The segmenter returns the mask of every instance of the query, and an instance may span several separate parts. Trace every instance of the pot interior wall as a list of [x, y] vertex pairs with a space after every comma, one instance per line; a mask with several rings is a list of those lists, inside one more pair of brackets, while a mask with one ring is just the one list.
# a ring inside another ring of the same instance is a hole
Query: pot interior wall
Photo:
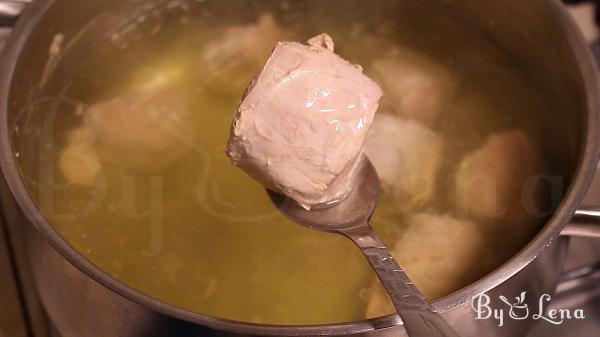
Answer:
[[[525, 3], [517, 0], [493, 1], [424, 0], [407, 7], [414, 8], [415, 13], [427, 13], [442, 20], [449, 12], [474, 30], [480, 32], [511, 56], [529, 77], [553, 109], [539, 112], [539, 122], [546, 126], [548, 143], [544, 155], [552, 160], [557, 171], [552, 173], [562, 177], [565, 188], [571, 180], [582, 151], [585, 137], [586, 101], [582, 77], [563, 30], [552, 18], [543, 0], [532, 0]], [[23, 177], [37, 177], [41, 174], [56, 174], [47, 170], [43, 173], [38, 169], [51, 160], [43, 142], [53, 132], [52, 123], [55, 118], [60, 118], [61, 107], [70, 106], [70, 112], [77, 110], [77, 102], [72, 101], [63, 93], [70, 83], [72, 74], [85, 65], [86, 58], [96, 52], [98, 39], [108, 39], [115, 31], [115, 26], [125, 30], [137, 16], [138, 1], [91, 1], [66, 0], [52, 2], [47, 13], [25, 43], [24, 50], [17, 62], [10, 93], [8, 122], [10, 126], [14, 155], [21, 157]], [[258, 1], [229, 0], [218, 3], [212, 11], [227, 20], [252, 7], [268, 6], [279, 1], [270, 0]], [[402, 9], [398, 1], [379, 1], [373, 11], [374, 15], [389, 16], [393, 11]], [[71, 41], [78, 41], [77, 51], [64, 54], [65, 59], [53, 58], [52, 51], [59, 43], [63, 49], [69, 47]], [[71, 65], [48, 77], [54, 66], [58, 63]], [[143, 10], [152, 13], [154, 3], [147, 3]], [[137, 11], [123, 11], [129, 7]], [[114, 16], [115, 12], [128, 14]], [[158, 3], [175, 3], [172, 1], [163, 1]], [[77, 15], [67, 15], [63, 13], [77, 13]], [[555, 134], [563, 135], [557, 140]], [[143, 31], [145, 26], [137, 27]]]
[[452, 1], [449, 6], [470, 26], [481, 31], [516, 60], [543, 94], [550, 106], [557, 107], [552, 111], [540, 111], [540, 123], [548, 123], [563, 137], [553, 148], [553, 154], [562, 165], [567, 186], [579, 160], [586, 136], [584, 131], [587, 112], [585, 104], [586, 100], [581, 71], [573, 56], [574, 51], [568, 42], [564, 28], [565, 22], [561, 24], [552, 19], [557, 15], [549, 6], [545, 6], [546, 0], [520, 1]]

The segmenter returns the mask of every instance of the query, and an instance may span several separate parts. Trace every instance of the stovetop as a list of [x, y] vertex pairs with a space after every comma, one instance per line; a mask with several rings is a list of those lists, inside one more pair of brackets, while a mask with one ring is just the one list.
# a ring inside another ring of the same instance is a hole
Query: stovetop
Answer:
[[[573, 310], [582, 309], [586, 316], [585, 320], [567, 320], [560, 325], [556, 325], [542, 319], [527, 337], [598, 337], [600, 333], [600, 241], [592, 239], [573, 238], [571, 242], [571, 248], [564, 274], [548, 309], [568, 309]], [[35, 326], [35, 319], [21, 307], [18, 300], [23, 300], [23, 294], [19, 294], [19, 288], [15, 279], [10, 277], [15, 262], [7, 252], [5, 235], [0, 222], [0, 337], [47, 337], [53, 333]], [[591, 43], [600, 65], [600, 5], [600, 0], [564, 0], [570, 4], [571, 12], [580, 26], [587, 40]], [[600, 169], [584, 203], [591, 205], [600, 205]], [[9, 28], [0, 27], [0, 51], [10, 32]]]

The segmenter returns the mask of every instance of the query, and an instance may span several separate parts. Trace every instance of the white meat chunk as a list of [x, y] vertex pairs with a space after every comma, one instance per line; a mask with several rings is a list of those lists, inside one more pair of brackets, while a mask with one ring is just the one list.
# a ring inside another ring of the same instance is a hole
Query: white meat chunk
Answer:
[[[391, 248], [391, 253], [413, 282], [424, 295], [430, 300], [434, 300], [452, 293], [475, 281], [486, 274], [493, 265], [493, 256], [484, 239], [479, 225], [470, 221], [462, 220], [446, 215], [423, 213], [411, 216], [408, 220], [406, 230]], [[376, 317], [394, 313], [394, 307], [380, 284], [377, 280], [368, 291], [363, 292], [363, 297], [368, 300], [367, 311], [367, 317]]]
[[522, 221], [527, 215], [527, 204], [523, 203], [524, 198], [534, 198], [537, 194], [536, 175], [541, 174], [541, 155], [539, 150], [524, 131], [517, 130], [491, 135], [481, 147], [463, 159], [458, 168], [455, 180], [455, 196], [457, 211], [462, 215], [485, 219], [509, 219], [513, 221]]
[[433, 131], [413, 120], [403, 119], [390, 114], [380, 113], [376, 118], [365, 144], [365, 152], [377, 170], [383, 189], [392, 194], [399, 210], [405, 211], [419, 207], [430, 201], [435, 190], [437, 177], [442, 160], [442, 154], [443, 146], [441, 138]]
[[375, 61], [372, 65], [373, 78], [380, 84], [384, 90], [385, 96], [382, 104], [389, 105], [401, 116], [414, 119], [428, 125], [434, 122], [442, 112], [444, 105], [454, 94], [456, 83], [455, 79], [445, 67], [432, 60], [426, 55], [408, 50], [395, 48], [382, 58]]
[[162, 73], [159, 71], [143, 85], [139, 85], [115, 98], [89, 106], [84, 113], [84, 124], [92, 137], [93, 143], [99, 155], [103, 162], [110, 163], [129, 171], [151, 173], [160, 172], [190, 150], [193, 131], [188, 122], [191, 117], [191, 110], [188, 105], [189, 99], [182, 88], [175, 84], [174, 75], [170, 72]]
[[80, 127], [72, 130], [68, 133], [66, 147], [59, 153], [59, 169], [63, 177], [67, 183], [85, 186], [92, 186], [102, 168], [101, 163], [95, 148], [92, 143], [92, 138], [86, 127]]
[[258, 18], [256, 23], [250, 25], [229, 27], [216, 39], [207, 45], [203, 52], [202, 59], [202, 68], [206, 73], [206, 78], [214, 89], [233, 95], [239, 95], [262, 67], [272, 51], [275, 44], [279, 41], [284, 41], [290, 35], [278, 25], [272, 14], [264, 14]]
[[333, 40], [326, 33], [309, 40], [309, 46], [293, 42], [282, 42], [278, 44], [261, 72], [248, 89], [234, 119], [227, 152], [233, 163], [267, 187], [288, 196], [306, 208], [339, 199], [349, 192], [362, 151], [362, 147], [375, 115], [382, 92], [378, 85], [363, 74], [361, 67], [352, 64], [335, 54]]

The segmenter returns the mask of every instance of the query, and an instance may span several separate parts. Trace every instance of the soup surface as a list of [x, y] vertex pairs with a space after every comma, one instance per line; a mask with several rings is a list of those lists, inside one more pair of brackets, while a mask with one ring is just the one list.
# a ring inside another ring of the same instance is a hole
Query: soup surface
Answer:
[[[453, 19], [445, 10], [431, 11], [414, 1], [231, 1], [207, 0], [162, 3], [116, 23], [102, 17], [77, 38], [57, 35], [54, 51], [59, 55], [39, 97], [57, 97], [49, 130], [41, 135], [38, 153], [42, 166], [25, 151], [18, 156], [34, 196], [59, 233], [91, 261], [117, 279], [150, 296], [192, 311], [235, 320], [280, 324], [308, 324], [350, 321], [393, 311], [360, 251], [344, 238], [308, 230], [283, 218], [270, 202], [263, 188], [230, 163], [224, 152], [233, 115], [245, 87], [260, 70], [277, 40], [303, 41], [324, 31], [335, 39], [337, 53], [359, 65], [383, 87], [385, 94], [379, 113], [380, 126], [373, 129], [372, 151], [384, 181], [384, 192], [372, 225], [431, 301], [461, 289], [502, 264], [528, 242], [545, 219], [545, 213], [524, 211], [520, 201], [540, 194], [525, 194], [521, 179], [518, 187], [505, 192], [497, 191], [521, 174], [517, 164], [531, 159], [531, 174], [554, 170], [539, 139], [547, 131], [537, 116], [549, 108], [511, 59], [482, 36]], [[508, 170], [505, 178], [493, 180], [491, 197], [484, 206], [507, 205], [491, 216], [456, 200], [473, 199], [470, 190], [457, 185], [483, 162], [493, 162], [480, 170]], [[392, 143], [413, 144], [417, 155], [406, 165], [382, 167], [404, 152]], [[402, 186], [392, 180], [415, 174], [417, 178]], [[524, 150], [515, 154], [505, 148], [517, 148], [525, 143]], [[493, 159], [511, 158], [504, 167]], [[34, 108], [48, 114], [47, 104]], [[393, 178], [398, 169], [403, 170], [402, 177]]]

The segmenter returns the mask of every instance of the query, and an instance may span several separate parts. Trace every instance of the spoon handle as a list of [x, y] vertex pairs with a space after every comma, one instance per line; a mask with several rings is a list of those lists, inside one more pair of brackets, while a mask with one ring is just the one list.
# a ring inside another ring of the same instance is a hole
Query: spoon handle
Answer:
[[349, 237], [359, 246], [377, 275], [391, 299], [399, 315], [404, 323], [405, 328], [411, 337], [459, 337], [452, 327], [435, 311], [425, 297], [414, 285], [404, 271], [398, 264], [385, 246], [370, 226], [363, 225], [344, 232]]

